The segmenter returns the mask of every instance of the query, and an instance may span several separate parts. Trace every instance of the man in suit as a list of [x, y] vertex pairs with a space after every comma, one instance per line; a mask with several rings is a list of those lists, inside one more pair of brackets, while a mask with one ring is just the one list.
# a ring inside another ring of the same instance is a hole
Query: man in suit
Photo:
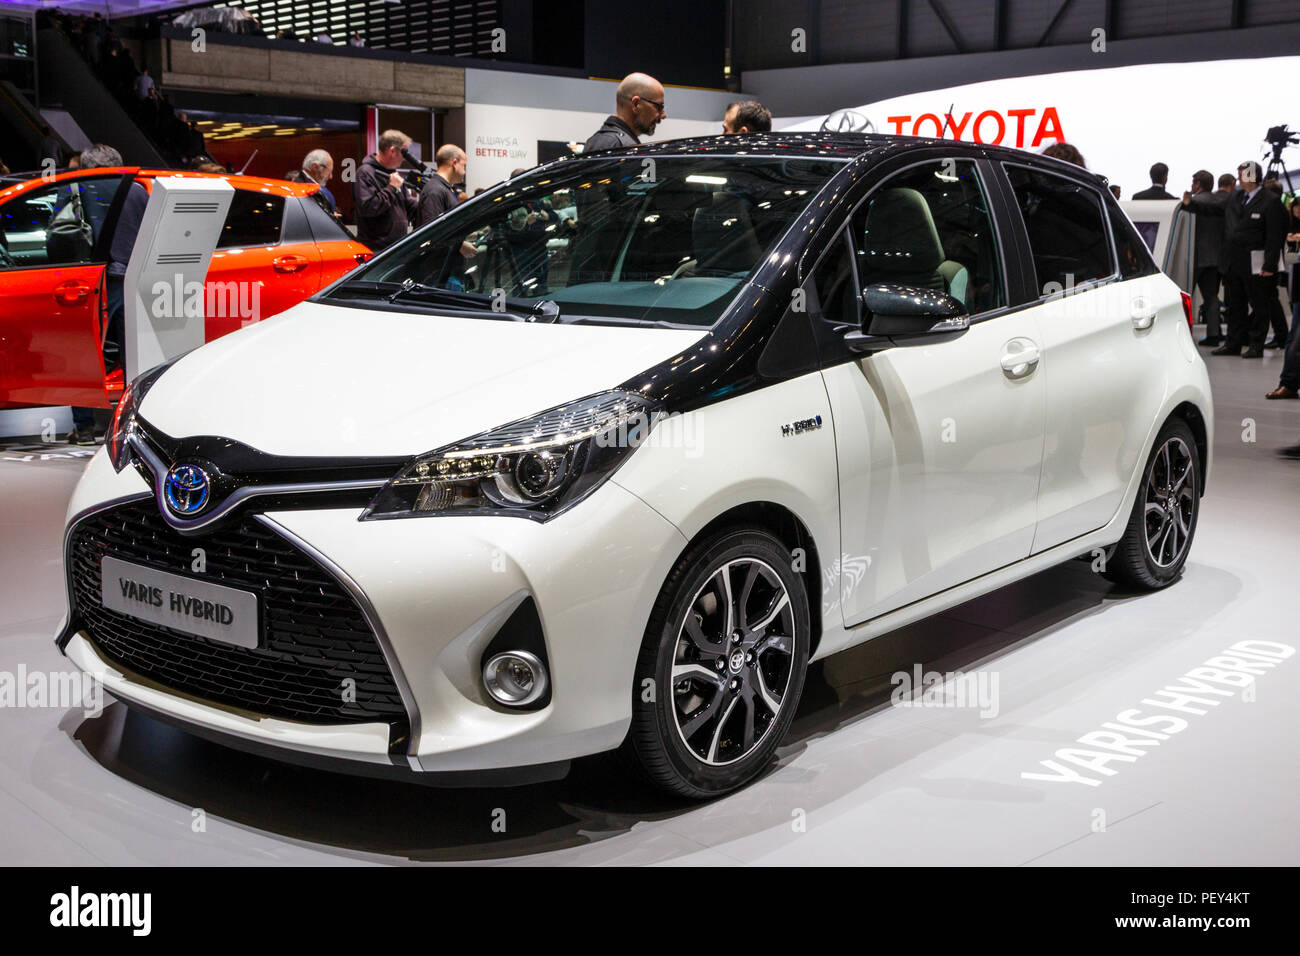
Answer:
[[1195, 284], [1201, 295], [1207, 335], [1198, 344], [1214, 347], [1222, 344], [1220, 324], [1219, 293], [1224, 234], [1224, 209], [1230, 194], [1226, 189], [1214, 190], [1215, 182], [1213, 175], [1204, 169], [1194, 173], [1191, 191], [1184, 194], [1184, 200], [1190, 199], [1189, 211], [1195, 213], [1200, 207], [1213, 206], [1215, 212], [1197, 217], [1195, 234]]
[[[1241, 187], [1224, 206], [1225, 225], [1224, 236], [1226, 268], [1224, 277], [1228, 316], [1228, 329], [1225, 343], [1211, 354], [1217, 355], [1239, 355], [1245, 358], [1261, 358], [1269, 325], [1270, 307], [1269, 298], [1277, 299], [1276, 275], [1286, 227], [1286, 215], [1277, 194], [1261, 187], [1262, 171], [1257, 162], [1243, 163], [1238, 169], [1238, 181]], [[1184, 209], [1191, 206], [1191, 198], [1184, 198]], [[1248, 321], [1248, 306], [1255, 316]]]
[[1149, 188], [1133, 194], [1132, 199], [1136, 200], [1151, 199], [1175, 199], [1175, 197], [1167, 192], [1165, 188], [1169, 170], [1167, 165], [1163, 163], [1156, 163], [1150, 169], [1149, 173], [1152, 184]]

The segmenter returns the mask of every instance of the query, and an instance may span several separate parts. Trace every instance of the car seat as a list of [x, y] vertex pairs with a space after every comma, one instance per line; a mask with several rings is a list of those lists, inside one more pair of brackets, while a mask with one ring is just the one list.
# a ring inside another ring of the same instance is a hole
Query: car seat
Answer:
[[738, 195], [720, 191], [714, 193], [710, 204], [695, 211], [692, 224], [692, 238], [698, 273], [724, 274], [747, 273], [757, 264], [762, 252], [755, 230], [748, 202]]
[[965, 266], [947, 258], [928, 204], [920, 192], [912, 188], [896, 187], [884, 191], [873, 199], [868, 212], [859, 256], [864, 284], [888, 282], [947, 292], [968, 307], [969, 274]]

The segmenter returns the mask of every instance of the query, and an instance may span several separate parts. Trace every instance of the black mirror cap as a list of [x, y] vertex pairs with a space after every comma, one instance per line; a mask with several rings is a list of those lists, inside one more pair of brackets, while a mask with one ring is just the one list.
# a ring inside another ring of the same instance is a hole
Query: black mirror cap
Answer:
[[865, 288], [862, 294], [863, 312], [862, 331], [850, 331], [845, 337], [846, 344], [855, 352], [872, 352], [894, 346], [936, 344], [962, 334], [969, 328], [970, 317], [962, 303], [954, 297], [941, 291], [892, 283], [876, 283]]

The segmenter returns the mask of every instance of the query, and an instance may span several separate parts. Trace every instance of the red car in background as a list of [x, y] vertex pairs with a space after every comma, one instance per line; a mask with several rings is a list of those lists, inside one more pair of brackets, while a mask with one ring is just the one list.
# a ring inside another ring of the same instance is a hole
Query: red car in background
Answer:
[[[110, 407], [124, 388], [121, 368], [105, 374], [102, 346], [107, 319], [105, 308], [105, 270], [116, 220], [132, 180], [151, 190], [155, 176], [224, 178], [236, 190], [206, 277], [207, 284], [237, 282], [244, 291], [257, 284], [257, 319], [268, 318], [305, 299], [370, 257], [369, 248], [356, 241], [312, 198], [319, 186], [245, 176], [116, 167], [68, 171], [46, 178], [0, 179], [0, 408], [54, 405]], [[78, 188], [84, 217], [93, 230], [93, 249], [76, 252], [77, 244], [54, 241], [52, 223], [74, 182]], [[206, 317], [206, 342], [226, 334], [248, 321], [238, 313]]]

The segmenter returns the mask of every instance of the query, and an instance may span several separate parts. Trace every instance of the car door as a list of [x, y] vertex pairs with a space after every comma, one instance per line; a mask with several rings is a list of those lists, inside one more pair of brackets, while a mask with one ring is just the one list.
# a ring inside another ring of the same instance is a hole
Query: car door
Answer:
[[106, 407], [102, 312], [103, 286], [113, 206], [124, 176], [120, 174], [68, 177], [54, 183], [33, 185], [4, 202], [0, 212], [0, 406], [71, 405]]
[[1032, 550], [1039, 552], [1104, 526], [1115, 513], [1142, 454], [1164, 390], [1162, 340], [1150, 334], [1158, 312], [1171, 321], [1184, 321], [1177, 289], [1168, 283], [1124, 282], [1112, 243], [1109, 203], [1098, 185], [1018, 164], [1004, 164], [1021, 222], [1018, 232], [1032, 261], [1040, 300], [1035, 310], [1039, 319], [1046, 386], [1045, 438], [1038, 527]]
[[[840, 484], [842, 548], [839, 564], [844, 622], [848, 627], [1027, 557], [1033, 540], [1044, 425], [1044, 386], [1036, 358], [1041, 333], [1033, 310], [1009, 307], [1008, 276], [984, 177], [973, 160], [952, 158], [924, 162], [896, 172], [878, 184], [854, 212], [843, 239], [824, 256], [813, 283], [832, 291], [828, 302], [818, 293], [821, 322], [857, 323], [859, 290], [869, 283], [891, 282], [947, 292], [965, 303], [973, 321], [964, 335], [943, 343], [892, 348], [830, 364], [823, 372], [834, 420]], [[853, 259], [847, 270], [835, 257]]]
[[281, 242], [285, 234], [286, 200], [284, 196], [236, 187], [206, 278], [206, 341], [211, 341], [244, 326], [276, 314], [315, 292], [319, 281], [319, 256], [312, 240]]
[[333, 283], [361, 263], [373, 258], [373, 253], [364, 245], [355, 241], [336, 219], [322, 208], [312, 196], [297, 199], [306, 218], [315, 247], [320, 257], [320, 273], [317, 291]]

